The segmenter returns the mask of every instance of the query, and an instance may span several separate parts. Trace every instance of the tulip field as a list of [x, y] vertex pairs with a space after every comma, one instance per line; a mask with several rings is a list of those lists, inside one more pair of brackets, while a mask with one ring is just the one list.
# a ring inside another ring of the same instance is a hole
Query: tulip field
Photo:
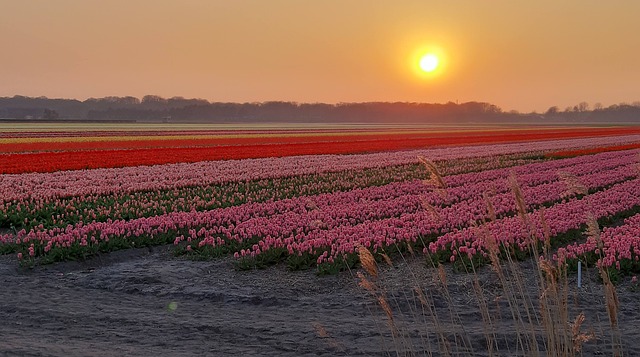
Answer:
[[[640, 271], [640, 128], [564, 128], [439, 131], [400, 129], [291, 130], [101, 131], [38, 131], [2, 132], [0, 145], [0, 254], [12, 254], [20, 264], [29, 265], [86, 259], [116, 250], [170, 244], [176, 255], [197, 259], [230, 257], [241, 270], [283, 263], [292, 269], [316, 269], [321, 273], [334, 273], [356, 264], [358, 247], [367, 247], [378, 257], [409, 251], [459, 265], [487, 262], [489, 244], [500, 243], [504, 251], [517, 256], [531, 254], [532, 238], [553, 248], [556, 259], [571, 262], [579, 259], [626, 273]], [[519, 211], [514, 189], [521, 190], [527, 212], [526, 223]], [[602, 232], [596, 237], [584, 233], [590, 220], [597, 220]]]

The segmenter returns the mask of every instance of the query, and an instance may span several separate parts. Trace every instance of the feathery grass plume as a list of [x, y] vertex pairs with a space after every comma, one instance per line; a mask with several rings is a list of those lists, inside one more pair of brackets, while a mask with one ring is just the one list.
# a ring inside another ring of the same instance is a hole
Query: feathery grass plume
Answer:
[[447, 278], [446, 273], [442, 264], [439, 264], [438, 267], [438, 277], [441, 284], [446, 288], [447, 286]]
[[584, 195], [588, 194], [588, 189], [586, 186], [579, 182], [578, 178], [575, 175], [568, 172], [561, 171], [557, 173], [560, 179], [564, 182], [568, 189], [564, 192], [563, 197], [568, 197], [576, 195]]
[[543, 330], [545, 334], [545, 338], [548, 354], [561, 356], [570, 356], [575, 354], [572, 352], [573, 342], [573, 335], [568, 324], [569, 319], [568, 314], [568, 287], [566, 273], [566, 264], [560, 262], [557, 266], [552, 263], [550, 259], [546, 255], [537, 260], [537, 267], [539, 275], [538, 279], [541, 293], [539, 299]]
[[412, 256], [415, 256], [415, 253], [413, 248], [410, 242], [408, 243], [407, 244], [407, 248], [409, 252]]
[[531, 252], [536, 252], [538, 248], [538, 241], [536, 238], [536, 226], [532, 222], [527, 211], [527, 207], [525, 201], [524, 195], [518, 182], [514, 172], [511, 170], [508, 180], [511, 189], [514, 194], [518, 214], [521, 218], [527, 230], [525, 242]]
[[433, 191], [437, 194], [442, 198], [445, 199], [447, 199], [448, 195], [448, 191], [445, 189], [441, 188], [437, 188]]
[[374, 258], [372, 254], [368, 249], [363, 246], [358, 246], [358, 254], [360, 262], [363, 268], [373, 277], [378, 277], [378, 271], [376, 263]]
[[306, 203], [305, 208], [306, 206], [307, 211], [311, 211], [319, 209], [319, 208], [315, 202], [314, 201], [308, 200]]
[[600, 237], [600, 230], [599, 225], [596, 218], [590, 212], [587, 216], [587, 229], [586, 233], [588, 237], [592, 238], [597, 244], [598, 249], [602, 254], [603, 243]]
[[551, 231], [547, 221], [546, 218], [545, 211], [546, 213], [544, 206], [539, 209], [540, 220], [542, 225], [543, 231], [544, 242], [543, 249], [543, 255], [546, 257], [549, 253], [551, 249]]
[[424, 166], [430, 174], [430, 180], [427, 180], [426, 183], [431, 183], [438, 188], [446, 190], [447, 186], [445, 182], [436, 165], [431, 161], [422, 156], [418, 156], [418, 159]]
[[309, 225], [310, 227], [316, 229], [327, 228], [327, 226], [322, 220], [318, 219], [317, 219], [309, 223]]
[[483, 198], [487, 207], [487, 211], [488, 215], [490, 221], [495, 221], [497, 217], [496, 214], [495, 208], [492, 202], [491, 201], [489, 196], [487, 192], [483, 192]]
[[617, 315], [619, 307], [619, 302], [614, 284], [611, 281], [608, 273], [604, 267], [600, 267], [600, 273], [604, 283], [605, 297], [606, 298], [607, 310], [609, 315], [610, 323], [613, 328], [617, 328]]
[[428, 304], [426, 297], [424, 294], [424, 293], [420, 287], [416, 286], [413, 288], [417, 295], [419, 300], [423, 306], [427, 306]]
[[614, 355], [618, 356], [621, 355], [620, 351], [620, 347], [622, 344], [618, 323], [617, 316], [619, 308], [619, 301], [615, 287], [611, 281], [608, 272], [602, 267], [600, 267], [600, 274], [604, 282], [604, 286], [606, 305], [613, 337], [612, 343], [614, 351]]
[[385, 297], [381, 295], [378, 295], [377, 298], [378, 302], [387, 316], [387, 317], [392, 324], [393, 322], [393, 314], [389, 304], [388, 303]]
[[393, 263], [391, 259], [386, 253], [382, 253], [381, 255], [384, 260], [385, 260], [386, 264], [392, 267], [393, 267]]
[[595, 338], [595, 334], [592, 332], [585, 334], [580, 331], [582, 325], [585, 319], [585, 315], [581, 312], [576, 318], [574, 322], [571, 325], [571, 330], [573, 338], [573, 347], [574, 351], [578, 352], [582, 352], [582, 345], [587, 342]]
[[365, 277], [363, 273], [358, 271], [356, 274], [359, 280], [359, 284], [358, 285], [366, 290], [371, 293], [374, 294], [376, 293], [377, 289], [376, 285]]
[[547, 276], [555, 281], [557, 281], [558, 275], [558, 271], [554, 265], [548, 260], [543, 258], [539, 260], [539, 266], [542, 271], [547, 274]]
[[589, 213], [587, 219], [587, 235], [596, 242], [600, 256], [597, 265], [604, 287], [604, 291], [606, 306], [610, 323], [612, 336], [612, 346], [614, 351], [614, 355], [618, 356], [621, 355], [620, 346], [622, 346], [620, 332], [618, 328], [618, 321], [617, 316], [619, 308], [619, 301], [615, 287], [610, 278], [608, 270], [602, 265], [603, 247], [603, 243], [600, 236], [601, 232], [597, 221], [593, 214]]
[[497, 241], [493, 235], [491, 234], [486, 226], [482, 226], [477, 228], [480, 234], [479, 235], [489, 256], [492, 270], [497, 273], [501, 269], [499, 256], [500, 252], [499, 246]]
[[523, 194], [520, 186], [517, 181], [517, 179], [514, 172], [512, 170], [508, 179], [508, 181], [511, 189], [514, 194], [515, 199], [518, 213], [528, 226], [528, 221], [527, 210], [524, 198], [524, 194]]
[[421, 206], [435, 218], [438, 220], [441, 220], [441, 217], [439, 213], [436, 209], [436, 208], [431, 205], [424, 197], [420, 197]]
[[399, 348], [398, 341], [396, 340], [399, 334], [398, 328], [396, 326], [392, 310], [387, 300], [383, 294], [378, 294], [376, 298], [383, 311], [384, 311], [387, 317], [387, 322], [392, 333], [394, 340], [394, 345]]

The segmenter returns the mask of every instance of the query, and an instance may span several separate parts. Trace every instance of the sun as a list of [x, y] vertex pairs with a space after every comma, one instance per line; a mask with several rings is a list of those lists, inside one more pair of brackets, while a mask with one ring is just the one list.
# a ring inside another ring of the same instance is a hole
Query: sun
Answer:
[[439, 60], [437, 56], [431, 53], [427, 53], [421, 57], [419, 62], [419, 66], [421, 70], [427, 73], [430, 73], [434, 71], [438, 68], [439, 64]]
[[429, 85], [441, 82], [449, 76], [451, 67], [451, 58], [448, 51], [439, 45], [433, 44], [425, 44], [414, 47], [404, 58], [402, 63], [406, 74], [410, 76], [412, 81], [416, 80], [420, 83]]

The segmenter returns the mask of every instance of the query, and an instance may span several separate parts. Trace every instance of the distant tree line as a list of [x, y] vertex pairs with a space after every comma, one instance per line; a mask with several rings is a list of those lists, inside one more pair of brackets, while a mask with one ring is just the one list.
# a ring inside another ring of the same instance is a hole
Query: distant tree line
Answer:
[[164, 98], [148, 94], [141, 99], [132, 96], [120, 97], [90, 98], [86, 100], [37, 98], [24, 96], [0, 97], [0, 119], [37, 120], [83, 120], [102, 121], [125, 120], [160, 122], [198, 122], [221, 123], [284, 122], [307, 123], [316, 122], [407, 123], [537, 122], [581, 122], [640, 123], [640, 103], [613, 105], [605, 108], [597, 102], [591, 109], [586, 101], [560, 111], [558, 107], [551, 107], [544, 113], [519, 113], [515, 111], [505, 112], [497, 106], [489, 103], [477, 102], [435, 104], [431, 103], [389, 102], [345, 103], [332, 104], [318, 103], [302, 103], [279, 101], [244, 103], [210, 102], [203, 99], [187, 99], [182, 97]]

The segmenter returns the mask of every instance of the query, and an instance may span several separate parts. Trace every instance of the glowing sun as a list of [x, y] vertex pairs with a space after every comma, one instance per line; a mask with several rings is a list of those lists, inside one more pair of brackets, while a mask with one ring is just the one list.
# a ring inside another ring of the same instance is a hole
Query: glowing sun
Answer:
[[438, 68], [439, 64], [439, 60], [437, 56], [429, 53], [424, 55], [420, 58], [419, 65], [420, 69], [425, 72], [429, 73], [434, 71]]

